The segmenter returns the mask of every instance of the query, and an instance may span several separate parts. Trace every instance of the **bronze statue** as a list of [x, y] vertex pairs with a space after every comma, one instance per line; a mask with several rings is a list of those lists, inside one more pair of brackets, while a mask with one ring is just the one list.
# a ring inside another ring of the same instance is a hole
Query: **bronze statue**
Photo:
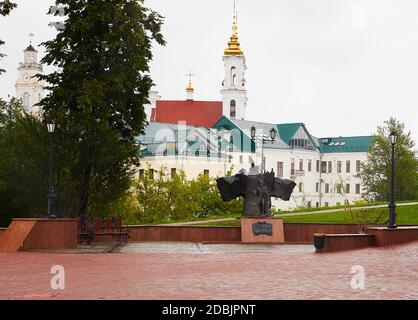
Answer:
[[271, 197], [279, 198], [285, 201], [289, 201], [292, 193], [296, 185], [295, 182], [286, 179], [276, 178], [274, 171], [261, 173], [259, 169], [253, 163], [248, 175], [246, 170], [242, 170], [234, 176], [228, 177], [224, 177], [217, 179], [217, 185], [222, 197], [223, 201], [230, 201], [240, 196], [244, 197], [244, 209], [243, 216], [254, 216], [271, 217]]

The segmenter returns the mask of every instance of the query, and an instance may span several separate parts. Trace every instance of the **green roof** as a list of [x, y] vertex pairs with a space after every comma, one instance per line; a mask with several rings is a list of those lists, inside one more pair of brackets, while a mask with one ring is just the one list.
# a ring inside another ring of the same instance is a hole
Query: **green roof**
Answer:
[[322, 138], [318, 138], [320, 151], [323, 153], [332, 153], [355, 152], [368, 152], [369, 149], [373, 142], [373, 136], [358, 136], [354, 137], [344, 137]]
[[290, 123], [288, 124], [279, 124], [277, 125], [280, 138], [286, 143], [288, 144], [292, 138], [300, 128], [302, 125], [303, 127], [303, 123]]

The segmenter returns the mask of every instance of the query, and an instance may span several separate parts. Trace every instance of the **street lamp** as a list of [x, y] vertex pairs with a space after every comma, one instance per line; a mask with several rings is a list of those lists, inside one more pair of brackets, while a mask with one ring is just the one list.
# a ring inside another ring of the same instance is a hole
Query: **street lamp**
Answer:
[[[261, 163], [262, 163], [261, 168], [261, 169], [263, 173], [265, 169], [264, 156], [264, 144], [268, 141], [273, 143], [275, 140], [277, 136], [277, 130], [274, 128], [273, 128], [269, 131], [270, 135], [270, 139], [265, 139], [265, 138], [264, 134], [261, 140], [260, 138], [260, 140], [262, 144], [262, 148]], [[256, 140], [256, 129], [253, 125], [250, 130], [251, 139], [254, 141]]]
[[49, 173], [50, 178], [49, 185], [49, 189], [47, 197], [48, 199], [48, 218], [52, 219], [56, 219], [56, 197], [57, 199], [55, 192], [53, 178], [53, 134], [55, 130], [55, 124], [53, 123], [48, 123], [47, 126], [48, 131], [49, 135], [50, 159], [50, 161], [49, 166], [50, 164]]
[[388, 228], [391, 229], [396, 229], [397, 227], [396, 222], [395, 224], [396, 214], [395, 210], [396, 208], [394, 193], [394, 182], [395, 160], [395, 146], [397, 142], [397, 132], [393, 130], [390, 134], [391, 152], [391, 191], [389, 209], [389, 223]]

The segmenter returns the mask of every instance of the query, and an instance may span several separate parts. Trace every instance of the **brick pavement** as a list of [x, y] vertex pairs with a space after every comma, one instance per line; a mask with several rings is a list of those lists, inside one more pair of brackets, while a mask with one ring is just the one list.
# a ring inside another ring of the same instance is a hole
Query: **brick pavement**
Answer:
[[[177, 244], [173, 243], [133, 244], [121, 249], [121, 253], [103, 254], [25, 253], [0, 254], [0, 299], [216, 299], [418, 299], [418, 242], [411, 244], [387, 248], [376, 248], [347, 252], [320, 254], [314, 254], [310, 246], [257, 246]], [[66, 289], [55, 291], [50, 288], [50, 268], [54, 265], [63, 265], [66, 273]], [[349, 284], [353, 275], [350, 272], [353, 265], [363, 265], [366, 273], [366, 288], [362, 290], [353, 290]]]

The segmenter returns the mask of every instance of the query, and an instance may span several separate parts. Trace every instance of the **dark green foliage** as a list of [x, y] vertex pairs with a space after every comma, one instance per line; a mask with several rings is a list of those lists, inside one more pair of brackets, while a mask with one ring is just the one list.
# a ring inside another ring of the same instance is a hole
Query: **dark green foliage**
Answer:
[[393, 118], [385, 122], [385, 127], [378, 127], [378, 131], [373, 144], [370, 149], [368, 159], [364, 165], [360, 174], [365, 188], [365, 196], [367, 200], [380, 201], [384, 201], [389, 199], [390, 186], [391, 162], [391, 145], [389, 139], [390, 132], [394, 130], [398, 133], [398, 139], [395, 151], [395, 200], [411, 200], [418, 199], [418, 162], [414, 150], [415, 144], [411, 138], [410, 133], [405, 132], [405, 125]]
[[65, 210], [67, 215], [76, 216], [85, 213], [98, 214], [106, 207], [107, 203], [117, 200], [131, 184], [131, 168], [138, 164], [138, 148], [135, 142], [135, 137], [143, 133], [146, 118], [143, 107], [147, 102], [149, 91], [153, 83], [149, 75], [149, 63], [152, 58], [152, 46], [153, 40], [162, 45], [164, 41], [160, 31], [163, 17], [144, 7], [142, 1], [124, 0], [107, 1], [103, 0], [84, 1], [80, 0], [57, 0], [56, 5], [64, 8], [66, 19], [64, 28], [59, 31], [55, 39], [44, 43], [47, 53], [40, 63], [60, 67], [59, 71], [39, 77], [47, 81], [50, 92], [40, 103], [44, 108], [45, 122], [54, 121], [57, 125], [58, 152], [65, 158], [66, 170], [59, 178], [61, 193], [69, 186], [71, 196], [65, 196], [65, 203], [60, 203], [61, 210]]
[[12, 217], [35, 217], [40, 216], [46, 212], [46, 197], [48, 178], [48, 140], [47, 131], [39, 120], [35, 118], [24, 114], [21, 102], [15, 99], [8, 101], [4, 101], [0, 99], [0, 226], [7, 226]]

